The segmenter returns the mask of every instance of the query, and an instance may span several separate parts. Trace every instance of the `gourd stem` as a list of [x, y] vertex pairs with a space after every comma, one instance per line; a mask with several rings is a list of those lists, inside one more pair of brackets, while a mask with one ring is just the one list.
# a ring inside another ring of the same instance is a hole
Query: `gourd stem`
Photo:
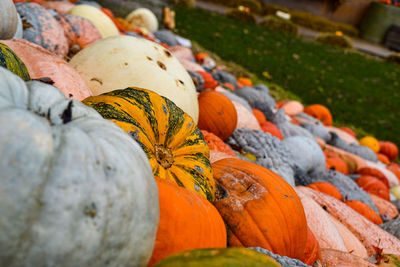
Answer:
[[170, 149], [166, 147], [163, 145], [155, 145], [155, 152], [156, 160], [160, 163], [163, 168], [167, 169], [171, 167], [173, 165], [174, 161], [173, 155]]

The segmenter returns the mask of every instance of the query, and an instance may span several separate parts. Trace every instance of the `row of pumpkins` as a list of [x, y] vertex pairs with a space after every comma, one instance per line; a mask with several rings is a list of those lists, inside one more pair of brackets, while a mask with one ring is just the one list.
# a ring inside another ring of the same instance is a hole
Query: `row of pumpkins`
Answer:
[[5, 266], [304, 266], [398, 266], [400, 251], [398, 208], [393, 204], [399, 198], [400, 168], [394, 161], [399, 151], [395, 144], [369, 137], [358, 140], [352, 129], [332, 127], [332, 115], [326, 107], [317, 104], [306, 107], [296, 101], [274, 101], [265, 85], [253, 85], [251, 79], [237, 78], [222, 69], [207, 53], [193, 54], [189, 48], [178, 45], [178, 39], [171, 31], [157, 31], [158, 22], [151, 10], [136, 9], [126, 19], [115, 18], [110, 11], [93, 2], [42, 1], [2, 0], [0, 6], [0, 153], [2, 157], [0, 164], [0, 262]]

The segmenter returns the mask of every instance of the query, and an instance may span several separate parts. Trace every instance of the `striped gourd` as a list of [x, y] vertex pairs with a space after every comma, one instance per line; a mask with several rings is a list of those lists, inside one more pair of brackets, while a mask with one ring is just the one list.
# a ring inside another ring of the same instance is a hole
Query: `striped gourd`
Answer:
[[21, 78], [26, 81], [30, 80], [30, 76], [27, 69], [25, 65], [22, 61], [7, 45], [0, 43], [0, 66], [1, 66], [7, 69], [17, 75]]
[[103, 117], [114, 122], [141, 144], [148, 157], [155, 176], [173, 181], [177, 184], [206, 197], [210, 201], [214, 201], [214, 181], [211, 166], [209, 160], [209, 149], [201, 132], [197, 127], [193, 119], [171, 101], [149, 90], [138, 88], [128, 88], [124, 90], [117, 90], [97, 96], [87, 98], [82, 102], [97, 110]]

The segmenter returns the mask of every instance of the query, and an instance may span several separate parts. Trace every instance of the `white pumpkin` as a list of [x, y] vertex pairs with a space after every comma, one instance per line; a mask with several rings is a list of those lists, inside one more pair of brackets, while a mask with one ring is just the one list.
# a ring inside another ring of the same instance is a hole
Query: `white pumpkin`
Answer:
[[55, 87], [36, 81], [24, 83], [21, 79], [4, 68], [0, 68], [0, 154], [2, 158], [0, 163], [0, 261], [3, 266], [146, 266], [153, 249], [159, 217], [158, 190], [146, 155], [135, 141], [115, 124], [104, 119], [93, 109], [75, 100], [66, 99], [62, 93]]
[[113, 22], [107, 15], [97, 8], [89, 5], [82, 4], [80, 5], [76, 5], [71, 9], [67, 12], [70, 14], [76, 15], [87, 19], [92, 22], [99, 31], [103, 38], [120, 35], [118, 29]]
[[193, 118], [197, 124], [198, 118], [198, 103], [195, 86], [190, 76], [184, 68], [172, 54], [171, 52], [156, 43], [140, 38], [129, 36], [117, 36], [98, 41], [82, 50], [73, 57], [69, 63], [74, 67], [87, 83], [92, 91], [93, 95], [97, 95], [118, 89], [122, 89], [133, 86], [151, 90], [169, 99]]
[[154, 32], [158, 30], [158, 22], [157, 18], [152, 11], [146, 8], [139, 8], [134, 10], [126, 16], [126, 19], [132, 26], [137, 27], [143, 27], [150, 31], [150, 32]]
[[3, 40], [12, 38], [15, 34], [17, 30], [18, 24], [18, 14], [14, 4], [12, 0], [1, 0], [0, 3], [0, 40]]

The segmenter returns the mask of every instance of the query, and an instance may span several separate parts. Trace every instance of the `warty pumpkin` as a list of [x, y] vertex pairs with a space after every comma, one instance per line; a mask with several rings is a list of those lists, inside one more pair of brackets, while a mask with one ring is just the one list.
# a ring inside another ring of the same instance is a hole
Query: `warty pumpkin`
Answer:
[[377, 178], [372, 176], [364, 175], [355, 180], [358, 186], [367, 192], [378, 196], [386, 200], [390, 201], [389, 190], [387, 186], [381, 181]]
[[331, 126], [332, 124], [332, 115], [328, 108], [322, 105], [318, 104], [314, 104], [309, 106], [308, 106], [304, 109], [304, 113], [305, 113], [321, 121], [326, 126]]
[[95, 96], [106, 92], [129, 87], [139, 87], [151, 90], [169, 99], [194, 119], [195, 124], [198, 120], [198, 104], [196, 90], [191, 77], [175, 57], [168, 50], [153, 42], [140, 38], [128, 36], [117, 36], [101, 40], [82, 50], [71, 59], [70, 63], [81, 75], [87, 83]]
[[202, 130], [206, 130], [213, 133], [219, 137], [223, 140], [225, 140], [232, 134], [236, 127], [237, 123], [237, 113], [235, 107], [230, 99], [223, 94], [219, 92], [213, 91], [202, 91], [198, 96], [199, 110], [199, 114], [198, 127]]
[[5, 44], [14, 51], [17, 55], [25, 64], [32, 79], [50, 78], [49, 82], [62, 91], [66, 97], [81, 100], [92, 95], [92, 94], [85, 82], [75, 69], [70, 66], [67, 62], [59, 57], [39, 46], [26, 40], [20, 39], [14, 39], [1, 41], [1, 43]]
[[17, 11], [14, 4], [12, 0], [2, 0], [0, 3], [0, 22], [1, 20], [0, 29], [0, 40], [9, 39], [13, 38], [17, 30], [18, 22], [18, 16]]
[[262, 247], [277, 254], [294, 258], [302, 259], [307, 241], [307, 224], [302, 204], [294, 189], [277, 174], [263, 167], [250, 162], [237, 159], [222, 159], [212, 164], [216, 186], [216, 200], [215, 205], [227, 225], [229, 246], [245, 246]]
[[387, 156], [390, 161], [392, 161], [396, 159], [398, 155], [398, 149], [397, 145], [391, 142], [387, 141], [380, 141], [379, 144], [380, 149], [379, 152]]
[[383, 222], [382, 220], [377, 213], [368, 206], [362, 202], [361, 201], [353, 200], [345, 200], [344, 203], [372, 222], [376, 224], [382, 224]]
[[20, 16], [25, 25], [23, 32], [23, 38], [38, 45], [55, 54], [61, 57], [66, 55], [68, 52], [68, 44], [62, 28], [50, 11], [36, 3], [16, 3], [15, 5]]
[[155, 176], [171, 181], [205, 197], [212, 202], [214, 198], [214, 181], [209, 160], [209, 149], [201, 133], [192, 118], [168, 99], [149, 90], [138, 88], [128, 88], [123, 90], [117, 90], [97, 96], [87, 98], [82, 102], [97, 110], [103, 117], [114, 122], [139, 142], [146, 153]]
[[50, 85], [35, 81], [25, 83], [18, 77], [0, 66], [0, 153], [5, 156], [0, 162], [1, 180], [0, 225], [0, 256], [1, 266], [23, 266], [28, 263], [37, 266], [145, 266], [150, 258], [154, 243], [159, 217], [157, 186], [155, 182], [146, 156], [141, 147], [116, 125], [104, 119], [92, 109], [75, 100], [66, 99], [58, 89]]
[[343, 201], [343, 198], [340, 192], [333, 184], [326, 182], [316, 182], [305, 186], [324, 193], [336, 198], [337, 199], [341, 201]]
[[26, 81], [30, 80], [30, 76], [27, 69], [25, 65], [22, 61], [7, 45], [0, 43], [0, 66], [5, 68], [12, 72], [21, 78], [25, 81]]
[[169, 181], [155, 177], [158, 187], [160, 210], [160, 219], [154, 248], [152, 256], [148, 265], [150, 266], [167, 257], [176, 253], [188, 250], [204, 248], [224, 248], [227, 244], [226, 228], [224, 223], [216, 208], [211, 203], [201, 196], [192, 192]]

